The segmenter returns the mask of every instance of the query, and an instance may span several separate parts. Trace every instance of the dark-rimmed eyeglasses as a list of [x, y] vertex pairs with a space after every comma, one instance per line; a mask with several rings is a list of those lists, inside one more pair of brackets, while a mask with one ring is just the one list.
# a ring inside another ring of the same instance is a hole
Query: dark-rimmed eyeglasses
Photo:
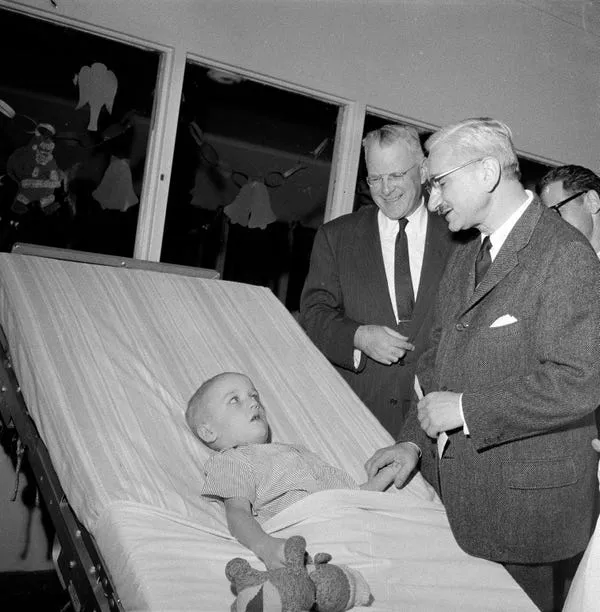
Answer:
[[417, 162], [404, 171], [400, 172], [395, 172], [387, 174], [379, 175], [369, 175], [366, 177], [366, 181], [370, 187], [376, 189], [380, 189], [383, 183], [384, 177], [387, 177], [388, 182], [395, 187], [401, 184], [401, 183], [410, 170], [411, 170], [419, 164]]
[[434, 189], [441, 189], [443, 185], [439, 182], [444, 178], [470, 165], [481, 161], [487, 158], [485, 157], [481, 157], [469, 161], [449, 170], [441, 173], [433, 177], [428, 178], [426, 182], [425, 181], [425, 186], [430, 192]]
[[568, 203], [577, 198], [585, 194], [587, 191], [580, 191], [564, 199], [553, 205], [548, 207], [549, 208], [556, 211], [559, 215], [561, 214], [559, 209]]

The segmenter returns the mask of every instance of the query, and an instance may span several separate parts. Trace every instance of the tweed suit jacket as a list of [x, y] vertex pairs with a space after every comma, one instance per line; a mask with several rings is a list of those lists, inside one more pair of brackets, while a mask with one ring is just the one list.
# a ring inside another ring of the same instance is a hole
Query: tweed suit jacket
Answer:
[[[541, 563], [567, 558], [583, 550], [591, 534], [597, 458], [589, 443], [594, 436], [594, 411], [600, 402], [600, 263], [584, 236], [534, 199], [508, 236], [480, 285], [475, 289], [474, 262], [481, 241], [456, 249], [439, 291], [430, 349], [423, 355], [416, 370], [425, 392], [448, 390], [463, 393], [462, 403], [469, 436], [459, 429], [449, 433], [449, 444], [440, 461], [435, 443], [424, 434], [417, 421], [416, 410], [412, 410], [399, 439], [416, 442], [422, 449], [421, 471], [440, 493], [456, 540], [467, 553], [500, 562]], [[517, 321], [497, 327], [493, 323], [507, 314]]]
[[384, 325], [393, 329], [397, 327], [388, 289], [377, 221], [378, 208], [372, 204], [320, 226], [314, 241], [310, 267], [301, 298], [300, 321], [311, 339], [333, 364], [367, 406], [393, 436], [397, 435], [409, 409], [415, 364], [425, 345], [430, 326], [437, 288], [450, 252], [455, 242], [444, 221], [436, 215], [429, 214], [422, 272], [409, 335], [416, 349], [399, 362], [390, 366], [382, 365], [363, 354], [358, 369], [354, 368], [353, 354], [355, 330], [362, 324]]

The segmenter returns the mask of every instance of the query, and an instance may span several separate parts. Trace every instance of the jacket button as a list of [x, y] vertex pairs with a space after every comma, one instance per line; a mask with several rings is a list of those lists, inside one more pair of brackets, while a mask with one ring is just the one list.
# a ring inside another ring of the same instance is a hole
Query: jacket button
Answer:
[[455, 327], [457, 331], [463, 331], [464, 329], [464, 327], [462, 323], [457, 323]]

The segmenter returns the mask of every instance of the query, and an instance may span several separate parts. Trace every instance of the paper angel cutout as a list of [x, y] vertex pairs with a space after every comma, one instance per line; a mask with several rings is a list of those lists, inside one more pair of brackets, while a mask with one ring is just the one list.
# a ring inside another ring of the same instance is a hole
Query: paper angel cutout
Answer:
[[267, 225], [275, 221], [276, 217], [272, 210], [268, 190], [264, 183], [255, 181], [250, 181], [242, 186], [234, 201], [224, 209], [225, 214], [230, 218], [231, 222], [240, 224], [245, 227], [265, 229]]
[[138, 203], [139, 200], [134, 191], [130, 167], [127, 159], [120, 159], [113, 156], [100, 184], [91, 194], [97, 202], [98, 201], [103, 209], [125, 211], [132, 206]]
[[95, 63], [90, 66], [83, 66], [78, 75], [75, 76], [74, 83], [79, 85], [79, 101], [75, 109], [82, 108], [85, 104], [89, 104], [90, 110], [90, 116], [88, 130], [93, 131], [97, 131], [97, 125], [99, 114], [104, 105], [108, 112], [112, 113], [113, 102], [118, 88], [118, 81], [116, 75], [111, 71], [102, 63]]

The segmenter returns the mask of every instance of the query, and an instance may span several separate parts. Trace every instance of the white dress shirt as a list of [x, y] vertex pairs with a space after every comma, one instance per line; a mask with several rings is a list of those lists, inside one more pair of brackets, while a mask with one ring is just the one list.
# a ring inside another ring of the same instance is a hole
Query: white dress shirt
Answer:
[[[405, 230], [408, 245], [410, 270], [414, 296], [416, 302], [419, 287], [424, 255], [428, 218], [427, 210], [423, 198], [417, 209], [407, 217], [407, 224]], [[399, 229], [398, 220], [390, 219], [379, 209], [377, 219], [382, 253], [388, 288], [388, 292], [396, 321], [398, 320], [395, 286], [395, 243]], [[354, 367], [358, 367], [361, 357], [361, 351], [354, 348]]]

